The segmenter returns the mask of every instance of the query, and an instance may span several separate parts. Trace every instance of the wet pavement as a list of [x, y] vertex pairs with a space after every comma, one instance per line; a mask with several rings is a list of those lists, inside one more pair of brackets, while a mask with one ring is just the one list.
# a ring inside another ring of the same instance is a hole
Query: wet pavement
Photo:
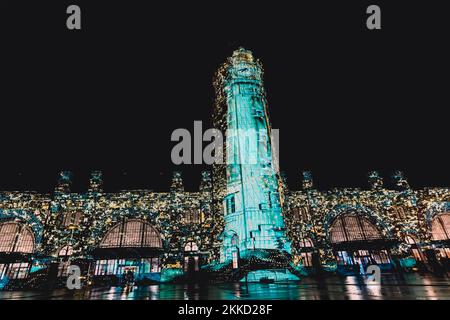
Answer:
[[189, 285], [171, 284], [154, 285], [142, 287], [135, 287], [130, 291], [120, 287], [102, 288], [95, 288], [76, 290], [61, 289], [50, 291], [26, 291], [0, 292], [0, 299], [34, 300], [41, 299], [57, 299], [70, 300], [75, 299], [98, 300], [169, 300], [173, 299], [182, 300], [202, 300], [206, 299], [243, 300], [247, 299], [262, 300], [268, 299], [303, 300], [373, 300], [388, 299], [392, 300], [405, 299], [419, 300], [438, 299], [450, 300], [450, 277], [422, 276], [418, 274], [406, 274], [401, 276], [397, 275], [382, 275], [381, 285], [367, 284], [367, 279], [360, 277], [339, 277], [335, 276], [320, 280], [304, 277], [300, 283], [270, 284], [255, 283], [251, 284], [237, 283], [210, 285], [193, 284]]

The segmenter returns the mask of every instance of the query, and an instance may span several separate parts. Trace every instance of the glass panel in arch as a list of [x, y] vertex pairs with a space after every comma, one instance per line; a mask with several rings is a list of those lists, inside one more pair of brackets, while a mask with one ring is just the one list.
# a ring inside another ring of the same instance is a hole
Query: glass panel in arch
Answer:
[[347, 240], [346, 239], [342, 224], [342, 222], [341, 218], [339, 218], [335, 220], [331, 227], [330, 236], [332, 244], [333, 243], [343, 242]]
[[125, 232], [122, 245], [124, 247], [136, 247], [141, 246], [142, 240], [142, 231], [143, 223], [140, 221], [127, 221], [129, 222], [126, 222], [124, 233]]
[[344, 226], [347, 232], [348, 239], [346, 240], [351, 241], [355, 241], [362, 240], [364, 239], [362, 231], [359, 224], [358, 217], [353, 215], [351, 216], [344, 216], [343, 218]]
[[4, 223], [0, 224], [0, 252], [11, 252], [13, 249], [16, 234], [18, 227], [19, 226], [15, 223]]
[[307, 238], [304, 238], [304, 239], [300, 241], [300, 247], [305, 248], [311, 248], [313, 247], [313, 243], [311, 239]]
[[362, 218], [361, 220], [361, 224], [363, 228], [364, 234], [366, 238], [366, 239], [370, 240], [381, 239], [381, 236], [379, 232], [375, 226], [367, 219], [366, 218]]
[[447, 237], [440, 221], [438, 216], [434, 218], [432, 222], [432, 239], [435, 240], [446, 240], [447, 238]]
[[443, 214], [440, 216], [443, 223], [444, 227], [447, 232], [450, 230], [450, 214], [446, 213], [447, 214]]
[[146, 224], [145, 226], [144, 241], [143, 245], [149, 247], [160, 248], [161, 246], [161, 242], [159, 233], [151, 226]]
[[120, 225], [117, 225], [117, 226], [110, 230], [106, 235], [106, 236], [100, 245], [100, 247], [119, 247], [120, 243]]
[[15, 252], [28, 253], [33, 253], [34, 249], [34, 237], [30, 230], [27, 228], [23, 227], [20, 234], [16, 245]]

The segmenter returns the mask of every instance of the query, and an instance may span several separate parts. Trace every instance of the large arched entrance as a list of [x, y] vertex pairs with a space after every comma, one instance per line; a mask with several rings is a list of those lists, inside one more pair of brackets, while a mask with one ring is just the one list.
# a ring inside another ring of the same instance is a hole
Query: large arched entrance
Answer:
[[127, 273], [132, 272], [136, 280], [142, 280], [146, 279], [155, 280], [159, 280], [160, 268], [160, 256], [162, 249], [162, 241], [159, 232], [151, 225], [145, 221], [138, 219], [126, 219], [111, 228], [103, 238], [98, 247], [93, 253], [95, 258], [94, 275], [98, 277], [109, 278], [120, 278]]
[[390, 244], [383, 236], [379, 229], [366, 217], [358, 213], [346, 213], [340, 215], [334, 219], [329, 230], [329, 237], [337, 262], [339, 270], [343, 272], [362, 273], [370, 265], [378, 265], [383, 269], [388, 269], [392, 266], [389, 251]]
[[31, 228], [24, 224], [14, 221], [0, 222], [0, 279], [4, 279], [6, 277], [11, 280], [27, 278], [31, 265], [31, 256], [35, 249], [35, 238]]

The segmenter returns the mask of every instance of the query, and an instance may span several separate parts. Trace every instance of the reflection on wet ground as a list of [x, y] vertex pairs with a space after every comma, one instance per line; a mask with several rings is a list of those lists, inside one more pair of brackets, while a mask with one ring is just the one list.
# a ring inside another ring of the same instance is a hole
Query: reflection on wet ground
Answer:
[[46, 292], [28, 291], [0, 292], [0, 299], [57, 299], [120, 300], [169, 300], [174, 299], [183, 300], [223, 299], [228, 300], [252, 299], [257, 300], [274, 299], [295, 300], [316, 300], [320, 299], [333, 300], [404, 299], [443, 299], [450, 300], [450, 277], [435, 277], [430, 275], [422, 276], [418, 274], [406, 274], [404, 275], [382, 275], [381, 285], [367, 284], [366, 279], [361, 277], [347, 277], [343, 278], [335, 276], [323, 279], [305, 278], [299, 283], [271, 284], [254, 283], [250, 284], [240, 283], [235, 283], [211, 285], [205, 285], [193, 284], [189, 285], [175, 284], [165, 284], [142, 287], [134, 287], [131, 291], [125, 290], [121, 287], [84, 289], [76, 291], [61, 289]]

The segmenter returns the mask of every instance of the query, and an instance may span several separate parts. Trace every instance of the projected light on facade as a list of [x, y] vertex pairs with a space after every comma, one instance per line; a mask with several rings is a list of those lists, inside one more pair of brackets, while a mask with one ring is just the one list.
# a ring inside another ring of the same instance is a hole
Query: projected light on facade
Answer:
[[225, 225], [222, 260], [233, 260], [233, 265], [237, 267], [236, 260], [238, 256], [244, 257], [252, 250], [261, 250], [269, 249], [290, 252], [290, 243], [286, 240], [284, 232], [284, 223], [280, 204], [279, 183], [277, 173], [275, 169], [273, 149], [271, 138], [271, 130], [267, 113], [267, 105], [262, 78], [262, 67], [254, 58], [251, 52], [241, 48], [235, 51], [222, 70], [223, 81], [222, 86], [227, 108], [227, 133], [226, 158], [227, 162], [226, 195], [224, 199]]

